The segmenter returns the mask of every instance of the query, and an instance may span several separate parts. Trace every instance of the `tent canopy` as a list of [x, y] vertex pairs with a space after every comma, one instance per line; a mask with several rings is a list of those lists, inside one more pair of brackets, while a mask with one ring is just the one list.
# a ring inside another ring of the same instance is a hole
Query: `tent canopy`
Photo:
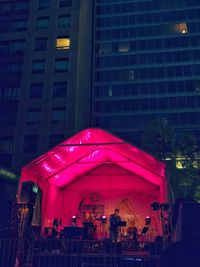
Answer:
[[[20, 194], [23, 182], [31, 181], [37, 185], [43, 192], [42, 214], [43, 220], [43, 226], [51, 223], [53, 217], [64, 217], [63, 212], [69, 209], [67, 205], [72, 208], [72, 202], [80, 202], [84, 190], [88, 192], [104, 192], [108, 191], [119, 195], [123, 191], [123, 197], [126, 197], [126, 192], [130, 191], [139, 194], [143, 193], [149, 196], [155, 197], [149, 197], [149, 201], [153, 201], [168, 202], [167, 181], [165, 175], [165, 164], [159, 161], [152, 156], [115, 136], [103, 130], [94, 128], [96, 129], [87, 129], [70, 138], [36, 159], [22, 168], [18, 194], [20, 202]], [[110, 205], [109, 211], [115, 206]], [[73, 209], [78, 209], [75, 205]], [[74, 197], [72, 193], [76, 192]], [[108, 192], [107, 196], [111, 195]]]

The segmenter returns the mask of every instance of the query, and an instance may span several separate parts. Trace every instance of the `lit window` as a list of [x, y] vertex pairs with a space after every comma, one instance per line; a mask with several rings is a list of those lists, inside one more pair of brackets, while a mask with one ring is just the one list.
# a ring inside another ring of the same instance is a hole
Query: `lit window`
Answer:
[[70, 47], [70, 39], [66, 37], [58, 37], [56, 41], [56, 48], [60, 50], [67, 49], [71, 48]]
[[180, 160], [178, 161], [177, 159], [176, 164], [176, 168], [179, 169], [183, 169], [183, 164]]
[[180, 24], [176, 24], [175, 27], [175, 31], [178, 33], [186, 34], [188, 31], [187, 24], [185, 23], [178, 23]]
[[119, 43], [118, 47], [118, 51], [122, 53], [127, 52], [129, 51], [130, 47], [129, 46], [129, 42], [123, 42]]
[[169, 24], [163, 25], [163, 28], [164, 34], [168, 35], [169, 34], [187, 34], [188, 32], [188, 28], [186, 23], [179, 23], [177, 24]]

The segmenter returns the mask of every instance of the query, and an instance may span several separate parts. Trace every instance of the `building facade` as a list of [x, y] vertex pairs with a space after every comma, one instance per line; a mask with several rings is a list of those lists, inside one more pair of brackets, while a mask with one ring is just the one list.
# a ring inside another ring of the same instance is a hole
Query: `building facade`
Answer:
[[200, 132], [200, 25], [200, 2], [195, 0], [97, 0], [95, 6], [94, 31], [94, 59], [93, 64], [94, 68], [93, 83], [93, 125], [106, 129], [134, 143], [139, 144], [142, 130], [149, 121], [157, 117], [162, 117], [178, 131], [187, 130], [199, 136]]
[[199, 136], [200, 131], [200, 0], [41, 0], [0, 0], [0, 7], [0, 157], [0, 165], [10, 168], [14, 171], [19, 171], [21, 166], [35, 158], [68, 137], [87, 127], [99, 127], [107, 130], [134, 144], [140, 144], [141, 132], [150, 120], [159, 117], [163, 118], [178, 131], [186, 130]]
[[82, 1], [76, 0], [71, 1], [63, 0], [33, 0], [11, 1], [0, 1], [0, 115], [1, 130], [0, 135], [0, 165], [19, 171], [21, 166], [78, 131], [89, 126], [90, 118], [90, 79], [89, 75], [91, 68], [91, 43], [92, 30], [87, 28], [92, 26], [92, 18], [90, 1], [86, 0]]

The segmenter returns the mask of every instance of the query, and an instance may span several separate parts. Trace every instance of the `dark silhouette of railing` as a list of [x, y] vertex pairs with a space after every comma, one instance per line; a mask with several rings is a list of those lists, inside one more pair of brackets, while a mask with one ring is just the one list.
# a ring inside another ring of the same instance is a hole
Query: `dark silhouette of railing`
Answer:
[[42, 238], [37, 240], [3, 238], [5, 239], [0, 239], [0, 267], [23, 267], [27, 266], [36, 267], [108, 267], [159, 267], [160, 259], [165, 245], [161, 242], [153, 242], [155, 243], [146, 242], [136, 243], [132, 240], [123, 241], [115, 244], [108, 240], [98, 241], [100, 240], [75, 240]]

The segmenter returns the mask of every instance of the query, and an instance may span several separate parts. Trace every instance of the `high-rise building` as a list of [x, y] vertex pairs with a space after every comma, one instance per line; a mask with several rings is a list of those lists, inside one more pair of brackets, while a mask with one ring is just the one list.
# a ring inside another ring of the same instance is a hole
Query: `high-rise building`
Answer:
[[134, 143], [140, 143], [141, 131], [149, 121], [157, 117], [162, 117], [178, 131], [188, 130], [200, 137], [200, 12], [200, 0], [96, 0], [94, 24], [94, 48], [93, 103], [93, 125], [107, 129]]
[[92, 12], [90, 1], [68, 0], [2, 0], [0, 4], [0, 129], [0, 165], [18, 171], [22, 165], [28, 162], [51, 147], [80, 130], [89, 126], [90, 104], [90, 82], [91, 60]]
[[86, 127], [100, 127], [118, 135], [128, 141], [139, 144], [142, 130], [149, 121], [156, 117], [162, 117], [179, 131], [185, 130], [190, 131], [198, 136], [200, 131], [200, 0], [23, 0], [19, 1], [9, 0], [0, 0], [0, 157], [0, 165], [7, 166], [14, 170], [19, 170], [21, 166], [69, 136]]

